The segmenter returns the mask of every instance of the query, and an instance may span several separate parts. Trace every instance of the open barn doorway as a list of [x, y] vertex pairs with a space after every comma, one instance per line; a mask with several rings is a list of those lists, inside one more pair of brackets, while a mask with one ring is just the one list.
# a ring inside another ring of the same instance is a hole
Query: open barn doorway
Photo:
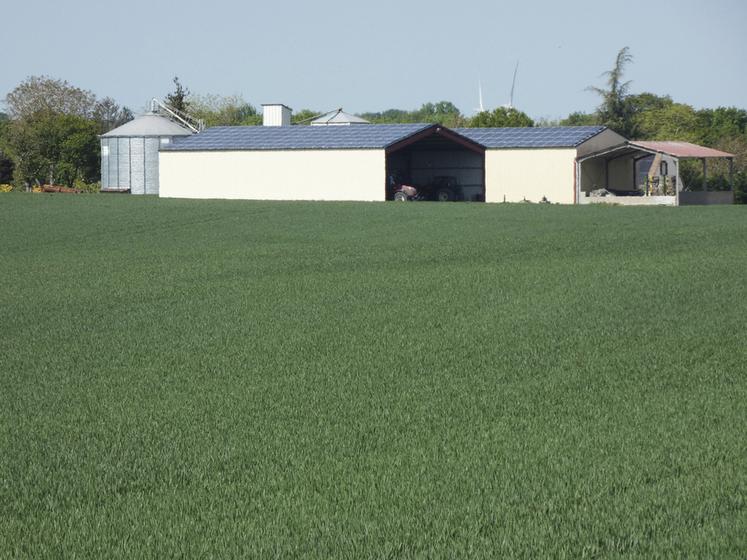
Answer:
[[418, 133], [388, 147], [386, 151], [386, 200], [485, 201], [485, 151], [484, 147], [450, 130], [438, 125], [434, 125]]

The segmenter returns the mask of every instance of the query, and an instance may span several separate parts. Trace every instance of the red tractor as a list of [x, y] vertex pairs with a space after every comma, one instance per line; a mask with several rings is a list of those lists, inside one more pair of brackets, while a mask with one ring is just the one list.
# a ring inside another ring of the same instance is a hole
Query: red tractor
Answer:
[[460, 186], [456, 178], [452, 176], [436, 176], [426, 185], [418, 187], [396, 182], [396, 178], [392, 176], [389, 183], [393, 185], [393, 200], [398, 201], [421, 200], [428, 200], [444, 202], [458, 200], [464, 197]]

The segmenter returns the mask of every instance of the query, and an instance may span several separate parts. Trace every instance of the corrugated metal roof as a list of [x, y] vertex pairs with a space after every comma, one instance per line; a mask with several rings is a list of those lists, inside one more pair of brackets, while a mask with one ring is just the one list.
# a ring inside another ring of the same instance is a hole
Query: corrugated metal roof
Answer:
[[340, 109], [325, 114], [311, 121], [311, 125], [317, 126], [322, 125], [339, 125], [362, 124], [369, 124], [369, 121], [357, 116], [345, 112]]
[[162, 147], [162, 151], [256, 150], [338, 149], [381, 149], [434, 125], [428, 124], [404, 124], [382, 125], [360, 124], [353, 126], [285, 126], [281, 127], [243, 126], [214, 127], [192, 136], [175, 140], [171, 145]]
[[139, 137], [162, 136], [191, 136], [193, 133], [189, 130], [175, 123], [169, 119], [159, 115], [151, 113], [147, 113], [136, 118], [102, 135], [104, 137]]
[[576, 126], [574, 127], [531, 127], [513, 128], [509, 127], [501, 128], [457, 128], [452, 130], [488, 148], [535, 148], [576, 147], [606, 129], [604, 126]]
[[635, 140], [627, 142], [630, 146], [637, 147], [652, 151], [664, 153], [675, 157], [684, 158], [723, 158], [736, 157], [732, 154], [687, 142], [673, 141], [639, 141]]

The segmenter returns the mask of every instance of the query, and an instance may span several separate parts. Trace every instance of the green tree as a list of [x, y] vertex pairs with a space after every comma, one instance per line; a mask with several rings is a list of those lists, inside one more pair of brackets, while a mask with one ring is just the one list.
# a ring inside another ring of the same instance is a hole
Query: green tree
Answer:
[[134, 118], [132, 111], [127, 107], [120, 107], [112, 97], [105, 97], [95, 103], [92, 115], [92, 119], [97, 122], [99, 130], [101, 134], [105, 133], [126, 123]]
[[6, 142], [10, 120], [8, 116], [4, 113], [0, 112], [0, 184], [7, 184], [12, 181], [13, 173], [13, 162], [11, 158], [7, 153]]
[[188, 98], [190, 95], [190, 90], [184, 87], [181, 83], [177, 75], [173, 78], [174, 87], [174, 91], [165, 96], [165, 103], [174, 109], [183, 113], [187, 113], [189, 108], [189, 103]]
[[91, 92], [74, 86], [66, 81], [45, 76], [33, 76], [28, 78], [8, 93], [5, 100], [11, 119], [18, 119], [42, 112], [76, 115], [86, 118], [92, 118], [96, 104], [96, 96]]
[[452, 102], [446, 101], [441, 101], [434, 103], [424, 103], [414, 116], [414, 120], [418, 122], [434, 123], [452, 127], [461, 126], [465, 124], [465, 120], [460, 111]]
[[12, 121], [7, 131], [6, 146], [14, 162], [14, 177], [16, 185], [29, 187], [35, 184], [49, 183], [72, 186], [76, 180], [92, 182], [97, 180], [99, 172], [99, 153], [98, 130], [96, 122], [77, 115], [66, 115], [43, 110], [21, 119]]
[[459, 110], [452, 102], [446, 101], [440, 101], [435, 103], [429, 102], [424, 104], [418, 109], [409, 111], [400, 109], [389, 109], [382, 112], [368, 112], [359, 114], [359, 116], [375, 124], [408, 123], [436, 123], [451, 127], [465, 126], [466, 120]]
[[526, 114], [514, 108], [503, 107], [499, 107], [491, 111], [483, 111], [474, 116], [469, 122], [469, 127], [534, 127], [534, 121]]
[[72, 186], [75, 181], [95, 182], [99, 175], [99, 143], [97, 135], [122, 124], [132, 118], [132, 112], [127, 107], [121, 107], [110, 97], [98, 100], [92, 92], [73, 86], [68, 81], [41, 76], [31, 76], [15, 87], [5, 98], [11, 120], [3, 122], [0, 127], [0, 176], [7, 176], [9, 167], [3, 158], [9, 157], [13, 161], [12, 170], [15, 185], [28, 187], [34, 184], [52, 182]]
[[673, 102], [670, 96], [659, 96], [655, 94], [647, 92], [645, 92], [638, 94], [631, 94], [626, 97], [626, 104], [628, 105], [628, 109], [634, 116], [648, 111], [665, 109], [673, 104]]
[[375, 124], [407, 123], [412, 122], [417, 122], [415, 116], [415, 111], [412, 112], [399, 109], [390, 109], [380, 112], [368, 112], [357, 115]]
[[581, 112], [573, 112], [567, 117], [559, 122], [560, 126], [587, 126], [600, 124], [598, 116], [596, 114], [592, 114]]
[[601, 96], [601, 103], [597, 109], [597, 116], [599, 123], [607, 126], [626, 137], [632, 136], [635, 131], [632, 110], [627, 98], [631, 81], [623, 82], [622, 80], [626, 67], [633, 59], [628, 47], [624, 47], [617, 54], [614, 66], [611, 70], [604, 72], [602, 76], [606, 77], [607, 85], [606, 89], [593, 86], [587, 88]]
[[703, 142], [701, 123], [697, 113], [691, 106], [679, 103], [672, 103], [662, 108], [650, 110], [641, 113], [636, 116], [636, 127], [641, 138], [657, 140], [676, 140], [697, 143]]
[[[747, 133], [743, 133], [725, 137], [716, 142], [714, 146], [715, 148], [735, 155], [734, 162], [734, 180], [735, 202], [742, 204], [747, 204]], [[722, 160], [716, 160], [714, 172], [711, 176], [711, 181], [719, 182], [719, 176], [724, 183], [728, 180], [729, 173], [728, 163]], [[717, 185], [710, 184], [709, 187], [712, 188]]]
[[314, 111], [309, 109], [302, 109], [298, 111], [293, 113], [292, 118], [292, 124], [308, 125], [315, 118], [320, 116], [324, 113], [318, 111]]
[[747, 110], [730, 107], [719, 107], [715, 109], [704, 109], [697, 111], [700, 124], [702, 140], [708, 145], [713, 145], [726, 138], [734, 138], [744, 135], [747, 131]]
[[203, 120], [207, 126], [227, 126], [252, 125], [261, 123], [261, 117], [254, 106], [247, 102], [240, 95], [226, 96], [210, 94], [206, 95], [191, 95], [187, 101], [190, 115]]

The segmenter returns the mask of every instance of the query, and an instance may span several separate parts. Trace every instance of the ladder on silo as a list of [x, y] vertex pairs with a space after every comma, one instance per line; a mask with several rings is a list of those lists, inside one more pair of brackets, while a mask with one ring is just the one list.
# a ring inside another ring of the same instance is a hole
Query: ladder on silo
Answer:
[[176, 120], [193, 132], [198, 133], [205, 129], [205, 124], [203, 120], [194, 117], [188, 114], [171, 107], [155, 97], [151, 101], [151, 110], [153, 113], [164, 112], [171, 118]]

